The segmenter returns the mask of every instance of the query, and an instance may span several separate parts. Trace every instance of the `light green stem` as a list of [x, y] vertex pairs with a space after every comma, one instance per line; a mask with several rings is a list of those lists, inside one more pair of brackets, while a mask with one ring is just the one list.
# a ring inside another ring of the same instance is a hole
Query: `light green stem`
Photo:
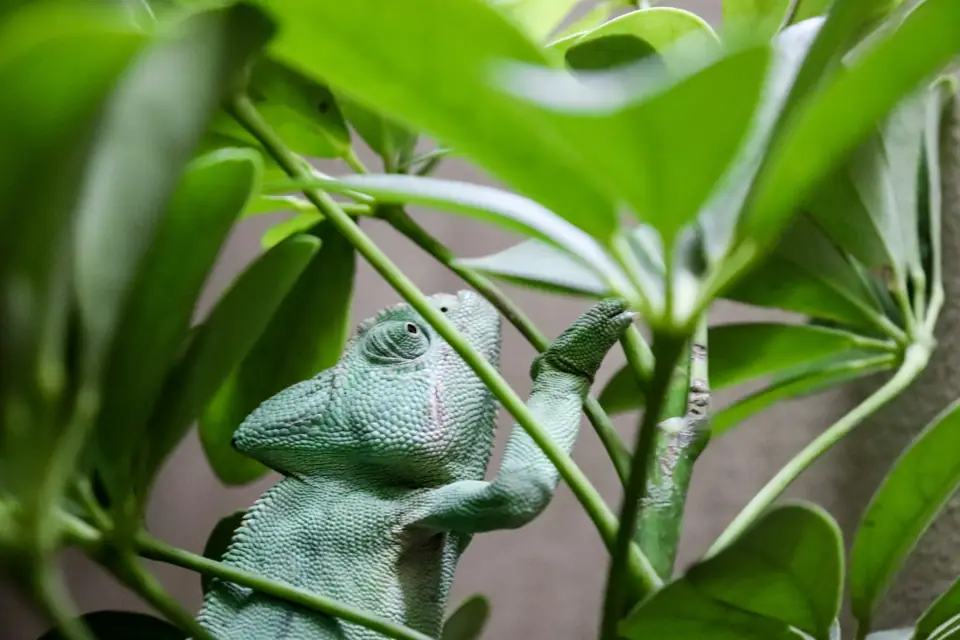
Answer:
[[[527, 340], [540, 353], [549, 347], [549, 341], [527, 315], [489, 279], [476, 271], [457, 263], [455, 254], [418, 224], [400, 206], [383, 206], [378, 209], [380, 217], [471, 286], [495, 307]], [[630, 464], [630, 453], [606, 413], [595, 398], [588, 396], [584, 403], [584, 411], [610, 458], [622, 483], [626, 482]], [[649, 354], [649, 348], [639, 335], [640, 344], [635, 347], [638, 352]], [[648, 378], [652, 367], [652, 354], [647, 363], [649, 369], [645, 374]]]
[[[585, 475], [566, 452], [556, 444], [536, 421], [530, 410], [490, 363], [471, 347], [463, 336], [414, 284], [353, 221], [326, 192], [315, 188], [303, 191], [305, 197], [313, 203], [368, 262], [437, 332], [465, 361], [556, 467], [596, 526], [609, 549], [613, 549], [618, 524], [616, 519]], [[294, 179], [308, 179], [312, 177], [297, 155], [292, 152], [261, 117], [247, 96], [234, 97], [229, 109], [236, 121], [258, 140], [279, 165]], [[661, 582], [645, 557], [635, 547], [622, 556], [639, 589], [648, 592], [660, 587]]]
[[821, 434], [781, 469], [747, 505], [721, 535], [709, 550], [706, 557], [711, 557], [726, 547], [752, 525], [799, 475], [824, 453], [851, 432], [867, 418], [903, 391], [925, 368], [930, 356], [929, 346], [923, 344], [913, 344], [908, 347], [902, 364], [895, 374], [875, 392]]

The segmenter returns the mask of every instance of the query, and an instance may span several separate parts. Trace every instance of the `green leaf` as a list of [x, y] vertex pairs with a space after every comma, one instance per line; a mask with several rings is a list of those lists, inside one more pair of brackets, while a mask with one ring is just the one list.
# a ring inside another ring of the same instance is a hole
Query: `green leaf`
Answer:
[[338, 98], [342, 110], [347, 119], [354, 129], [374, 152], [381, 156], [386, 172], [392, 172], [398, 165], [401, 158], [411, 152], [416, 144], [418, 137], [416, 133], [373, 110], [368, 109], [344, 96]]
[[296, 236], [278, 245], [257, 259], [238, 276], [194, 333], [185, 354], [169, 372], [150, 427], [154, 442], [150, 448], [145, 470], [149, 474], [140, 485], [145, 490], [163, 460], [181, 439], [188, 428], [201, 414], [212, 398], [249, 353], [296, 282], [320, 248], [320, 241], [316, 237]]
[[805, 632], [820, 640], [828, 640], [832, 626], [840, 608], [843, 584], [843, 545], [839, 527], [827, 513], [814, 505], [792, 504], [773, 508], [755, 525], [717, 555], [691, 568], [684, 577], [698, 592], [737, 609], [780, 621]]
[[565, 51], [565, 60], [572, 69], [583, 71], [599, 70], [616, 68], [631, 64], [643, 59], [655, 57], [656, 52], [650, 44], [640, 39], [630, 35], [610, 35], [602, 37], [589, 39], [580, 43], [574, 43]]
[[578, 4], [580, 0], [486, 0], [528, 33], [536, 41], [544, 41], [561, 23], [574, 7]]
[[824, 363], [819, 362], [813, 367], [802, 367], [800, 372], [784, 375], [759, 391], [738, 400], [711, 415], [710, 420], [711, 434], [716, 437], [750, 417], [763, 411], [781, 400], [796, 398], [819, 392], [846, 382], [893, 368], [896, 363], [894, 355], [845, 355], [841, 357]]
[[[80, 618], [89, 628], [95, 640], [129, 640], [134, 637], [140, 640], [183, 640], [184, 633], [169, 623], [145, 614], [123, 611], [99, 611], [84, 615]], [[67, 640], [56, 630], [51, 630], [41, 636], [38, 640]]]
[[268, 230], [263, 236], [261, 242], [263, 248], [268, 249], [278, 244], [288, 238], [296, 234], [309, 231], [325, 218], [314, 207], [313, 209], [302, 212], [296, 216], [275, 225]]
[[[934, 297], [943, 286], [942, 265], [942, 207], [941, 128], [955, 126], [955, 111], [952, 107], [957, 95], [957, 84], [951, 79], [940, 79], [927, 94], [925, 102], [926, 122], [924, 133], [923, 160], [923, 181], [920, 185], [921, 201], [924, 210], [921, 218], [921, 227], [926, 231], [921, 244], [929, 249], [924, 263]], [[951, 118], [953, 122], [943, 123], [944, 118]]]
[[[155, 231], [181, 171], [204, 132], [210, 118], [252, 54], [269, 38], [272, 28], [258, 11], [246, 5], [195, 14], [171, 27], [173, 34], [158, 41], [127, 75], [106, 108], [91, 159], [82, 202], [77, 213], [75, 246], [75, 284], [83, 334], [87, 372], [93, 376], [107, 353], [141, 261], [155, 236]], [[144, 113], [151, 114], [149, 125], [144, 125]]]
[[286, 211], [290, 211], [302, 213], [311, 212], [320, 215], [315, 206], [311, 203], [301, 196], [259, 195], [252, 199], [242, 214], [243, 217]]
[[478, 258], [466, 259], [457, 259], [457, 264], [506, 281], [552, 292], [601, 298], [609, 294], [609, 289], [594, 273], [571, 255], [539, 240], [527, 240], [495, 254]]
[[249, 354], [233, 372], [204, 411], [200, 423], [200, 436], [209, 462], [219, 478], [226, 484], [243, 484], [254, 480], [266, 471], [261, 464], [236, 452], [230, 444], [235, 429], [260, 403], [289, 386], [332, 366], [337, 362], [349, 332], [350, 305], [355, 266], [354, 248], [328, 223], [323, 222], [312, 232], [321, 239], [322, 246], [295, 284]]
[[875, 327], [875, 319], [883, 315], [882, 307], [868, 288], [847, 254], [843, 253], [803, 214], [794, 220], [771, 254], [722, 294], [725, 298], [754, 305], [784, 309], [817, 318], [829, 319], [860, 327]]
[[722, 8], [724, 24], [745, 32], [749, 29], [752, 37], [770, 37], [774, 35], [786, 18], [791, 8], [792, 0], [723, 0]]
[[[580, 18], [576, 20], [556, 34], [553, 41], [547, 46], [564, 52], [567, 45], [577, 40], [579, 35], [598, 27], [615, 14], [619, 3], [615, 0], [605, 0], [598, 3]], [[569, 41], [565, 45], [564, 41]]]
[[[905, 18], [900, 27], [865, 50], [844, 70], [836, 74], [818, 91], [807, 99], [769, 158], [768, 164], [761, 175], [743, 226], [744, 236], [759, 246], [776, 234], [788, 220], [798, 200], [809, 195], [813, 188], [869, 135], [876, 122], [882, 120], [905, 95], [915, 90], [922, 81], [938, 71], [960, 52], [960, 41], [954, 36], [960, 27], [960, 5], [950, 0], [930, 0], [920, 5]], [[864, 95], [872, 96], [869, 101], [861, 100]]]
[[[203, 556], [212, 560], [221, 561], [235, 533], [247, 512], [242, 509], [219, 520], [209, 535], [203, 551]], [[202, 573], [201, 578], [203, 594], [206, 594], [212, 586], [214, 578]]]
[[719, 39], [708, 23], [694, 13], [680, 9], [669, 7], [656, 7], [628, 12], [580, 36], [576, 41], [576, 45], [582, 45], [592, 40], [617, 36], [629, 36], [635, 38], [648, 45], [662, 57], [668, 69], [679, 72], [690, 63], [691, 54], [695, 52], [699, 56], [716, 56], [721, 50]]
[[933, 420], [913, 442], [892, 468], [875, 494], [860, 524], [851, 551], [850, 589], [853, 613], [863, 627], [868, 627], [875, 607], [919, 538], [933, 522], [946, 502], [960, 487], [960, 459], [954, 453], [960, 449], [960, 403], [954, 403]]
[[620, 625], [620, 636], [629, 640], [673, 639], [680, 640], [788, 640], [793, 637], [786, 625], [722, 603], [705, 595], [683, 578], [671, 583], [634, 609]]
[[462, 602], [452, 614], [445, 621], [440, 640], [479, 640], [490, 613], [489, 601], [482, 595], [474, 595]]
[[[768, 47], [755, 47], [734, 53], [683, 78], [646, 64], [571, 78], [570, 74], [517, 65], [502, 75], [505, 89], [539, 107], [543, 118], [554, 123], [560, 136], [575, 144], [588, 172], [614, 195], [625, 200], [639, 219], [658, 230], [669, 250], [679, 230], [692, 221], [726, 171], [750, 126], [769, 58]], [[718, 102], [714, 97], [722, 92], [726, 99]]]
[[116, 14], [73, 3], [32, 3], [4, 14], [0, 24], [0, 82], [5, 96], [0, 101], [0, 234], [0, 318], [0, 392], [2, 470], [0, 478], [7, 490], [30, 502], [27, 494], [39, 499], [40, 479], [50, 463], [50, 449], [60, 432], [59, 414], [50, 408], [59, 401], [66, 379], [65, 347], [71, 306], [69, 244], [70, 221], [85, 169], [84, 153], [101, 105], [148, 39], [142, 34], [132, 32]]
[[[158, 400], [165, 377], [183, 347], [198, 298], [234, 222], [259, 185], [259, 157], [253, 152], [239, 149], [216, 152], [192, 162], [186, 169], [157, 225], [153, 240], [140, 259], [113, 338], [103, 384], [111, 392], [104, 394], [98, 424], [98, 452], [105, 465], [101, 470], [114, 500], [118, 502], [143, 462], [135, 452], [145, 454], [163, 439], [165, 434], [148, 428], [148, 421]], [[152, 477], [152, 469], [142, 469]]]
[[915, 634], [912, 636], [913, 640], [925, 640], [933, 634], [936, 630], [960, 615], [960, 580], [958, 580], [933, 603], [922, 615], [917, 622]]
[[[882, 344], [844, 331], [808, 325], [765, 323], [745, 323], [714, 326], [709, 329], [709, 373], [712, 390], [718, 390], [730, 387], [761, 377], [785, 372], [831, 360], [852, 350], [873, 350], [882, 355]], [[616, 373], [604, 388], [599, 397], [600, 403], [608, 413], [618, 413], [642, 407], [643, 395], [634, 382], [632, 372], [625, 367]]]
[[[247, 91], [261, 115], [280, 136], [291, 150], [304, 156], [328, 158], [343, 157], [351, 151], [350, 135], [333, 94], [328, 88], [287, 66], [269, 58], [260, 58], [251, 70]], [[246, 141], [253, 146], [259, 146], [256, 140], [229, 116], [221, 112], [214, 121], [211, 130], [217, 133]]]
[[283, 26], [273, 45], [274, 55], [316, 78], [322, 78], [343, 95], [415, 129], [422, 130], [476, 162], [523, 194], [536, 200], [597, 237], [607, 239], [618, 225], [613, 200], [599, 187], [584, 176], [585, 162], [574, 145], [550, 128], [538, 111], [493, 87], [492, 71], [509, 60], [544, 66], [548, 52], [522, 34], [516, 27], [482, 0], [410, 0], [401, 4], [364, 0], [341, 3], [315, 2], [311, 0], [276, 0], [264, 5]]
[[435, 207], [494, 223], [509, 230], [537, 237], [563, 249], [589, 267], [615, 291], [629, 291], [630, 287], [620, 269], [599, 244], [587, 234], [534, 201], [496, 188], [435, 178], [401, 175], [367, 175], [347, 176], [339, 180], [315, 179], [315, 183], [326, 190], [343, 193], [357, 192], [372, 196], [382, 203], [415, 204]]

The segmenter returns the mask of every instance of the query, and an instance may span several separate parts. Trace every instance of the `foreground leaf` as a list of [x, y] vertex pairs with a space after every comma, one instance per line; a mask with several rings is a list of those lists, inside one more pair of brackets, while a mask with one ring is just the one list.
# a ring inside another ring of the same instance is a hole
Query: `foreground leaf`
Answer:
[[247, 150], [225, 150], [202, 157], [187, 168], [168, 205], [158, 221], [155, 236], [139, 264], [113, 340], [103, 385], [112, 392], [105, 394], [98, 423], [98, 451], [105, 465], [101, 468], [114, 501], [118, 501], [134, 480], [133, 475], [142, 472], [152, 477], [154, 469], [145, 469], [140, 455], [158, 457], [148, 452], [155, 447], [166, 450], [165, 433], [147, 427], [166, 375], [184, 344], [197, 300], [233, 224], [259, 185], [259, 157]]
[[236, 452], [230, 444], [234, 430], [259, 404], [284, 388], [308, 378], [336, 363], [348, 335], [350, 306], [355, 266], [355, 254], [352, 246], [328, 223], [324, 222], [313, 232], [322, 242], [320, 250], [303, 272], [246, 358], [232, 373], [203, 412], [200, 433], [205, 453], [215, 473], [225, 484], [245, 484], [267, 472], [263, 465]]
[[[123, 611], [98, 611], [80, 617], [88, 627], [96, 640], [129, 640], [133, 638], [140, 640], [183, 640], [183, 633], [176, 627], [167, 622], [145, 614]], [[51, 630], [39, 638], [39, 640], [67, 640], [57, 630]]]
[[[203, 556], [216, 561], [222, 561], [236, 530], [240, 525], [247, 511], [240, 510], [219, 520], [209, 535], [203, 551]], [[206, 574], [201, 575], [202, 589], [205, 595], [211, 588], [214, 578]]]
[[489, 601], [482, 595], [474, 595], [462, 602], [452, 614], [445, 620], [440, 640], [479, 640], [490, 613]]
[[261, 256], [239, 275], [195, 332], [183, 357], [168, 374], [160, 401], [150, 424], [154, 440], [143, 468], [146, 477], [142, 478], [139, 486], [145, 494], [156, 470], [229, 377], [249, 353], [268, 325], [281, 304], [319, 249], [319, 239], [307, 236], [299, 236], [290, 239]]
[[840, 608], [843, 583], [843, 554], [842, 537], [838, 526], [826, 512], [812, 505], [794, 504], [772, 508], [763, 518], [717, 555], [691, 568], [685, 578], [697, 591], [729, 606], [782, 622], [808, 633], [819, 640], [828, 640]]
[[755, 37], [769, 37], [775, 34], [787, 16], [793, 0], [723, 0], [723, 23], [745, 32], [752, 32], [751, 35]]
[[546, 52], [483, 0], [411, 0], [402, 4], [363, 0], [335, 4], [309, 0], [277, 0], [263, 5], [283, 25], [272, 51], [280, 59], [326, 82], [365, 108], [377, 110], [416, 130], [423, 130], [481, 164], [495, 176], [599, 238], [607, 238], [617, 226], [614, 205], [605, 192], [585, 178], [583, 161], [572, 144], [548, 129], [536, 110], [496, 90], [491, 83], [492, 69], [507, 60], [546, 66]]
[[960, 404], [954, 403], [932, 421], [914, 441], [895, 464], [875, 494], [860, 524], [851, 551], [850, 587], [853, 613], [863, 627], [868, 628], [875, 608], [896, 574], [920, 537], [932, 523], [948, 500], [960, 487], [960, 460], [954, 453], [960, 449]]
[[[853, 351], [880, 347], [877, 343], [843, 331], [807, 325], [794, 325], [770, 323], [747, 323], [714, 326], [709, 329], [711, 388], [718, 390], [746, 382], [763, 376], [790, 371], [802, 366], [809, 366]], [[599, 395], [600, 404], [610, 413], [618, 413], [642, 407], [643, 393], [637, 386], [631, 371], [625, 368], [617, 372]]]

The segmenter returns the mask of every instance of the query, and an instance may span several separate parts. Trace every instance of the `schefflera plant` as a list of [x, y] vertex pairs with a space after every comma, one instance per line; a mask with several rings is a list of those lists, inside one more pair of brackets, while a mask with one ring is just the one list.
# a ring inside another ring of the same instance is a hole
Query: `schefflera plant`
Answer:
[[[953, 85], [936, 76], [960, 51], [960, 6], [953, 0], [726, 1], [720, 34], [693, 13], [662, 7], [629, 10], [607, 1], [557, 33], [574, 1], [382, 0], [269, 0], [134, 12], [135, 23], [93, 20], [42, 4], [0, 11], [0, 75], [12, 99], [1, 103], [0, 194], [0, 399], [2, 403], [0, 545], [30, 592], [68, 638], [122, 632], [202, 639], [208, 635], [158, 587], [139, 557], [169, 562], [365, 626], [389, 637], [425, 640], [424, 634], [351, 607], [217, 562], [241, 514], [230, 515], [212, 532], [203, 558], [155, 539], [143, 529], [143, 512], [158, 468], [195, 419], [211, 467], [226, 484], [248, 483], [267, 471], [229, 449], [230, 434], [242, 417], [273, 392], [335, 362], [347, 331], [356, 254], [362, 256], [447, 339], [548, 455], [590, 516], [611, 553], [602, 638], [835, 638], [845, 567], [839, 531], [829, 515], [810, 504], [771, 505], [810, 462], [911, 382], [927, 363], [943, 298], [941, 266], [941, 129], [954, 97]], [[629, 366], [584, 407], [625, 487], [618, 518], [575, 464], [545, 433], [518, 397], [357, 224], [391, 224], [488, 298], [541, 351], [548, 340], [494, 284], [496, 278], [580, 297], [620, 296], [639, 312], [653, 335], [650, 344], [634, 329], [623, 340]], [[886, 384], [802, 451], [755, 497], [699, 563], [673, 576], [685, 491], [695, 459], [710, 439], [777, 401], [882, 370], [894, 372]], [[868, 634], [875, 604], [914, 543], [960, 480], [955, 461], [957, 414], [951, 406], [917, 439], [880, 488], [854, 544], [849, 573], [860, 638]], [[53, 557], [64, 543], [77, 544], [172, 621], [108, 612], [86, 616], [87, 630], [65, 609]], [[299, 212], [264, 237], [267, 248], [197, 322], [196, 301], [229, 229], [238, 219], [280, 208]], [[499, 225], [528, 239], [498, 255], [459, 259], [404, 212], [405, 205], [423, 205]], [[720, 297], [801, 313], [811, 323], [705, 326], [707, 310]], [[942, 639], [956, 634], [960, 587], [954, 587], [901, 637]], [[473, 161], [515, 192], [428, 177], [451, 153]], [[443, 638], [476, 638], [488, 613], [479, 597], [450, 616]], [[763, 390], [711, 414], [708, 390], [769, 377]], [[619, 439], [606, 414], [642, 407], [645, 411], [634, 447]], [[352, 149], [356, 134], [382, 158], [384, 172], [371, 175]], [[358, 175], [330, 177], [306, 159], [339, 158]], [[417, 139], [427, 136], [440, 144], [422, 153]], [[48, 92], [59, 108], [44, 110]]]

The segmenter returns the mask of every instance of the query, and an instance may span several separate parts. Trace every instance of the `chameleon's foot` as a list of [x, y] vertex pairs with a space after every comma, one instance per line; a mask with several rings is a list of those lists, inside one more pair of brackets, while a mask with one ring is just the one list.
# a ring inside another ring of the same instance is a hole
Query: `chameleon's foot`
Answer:
[[540, 364], [546, 363], [556, 369], [584, 376], [592, 381], [605, 355], [636, 317], [635, 313], [627, 311], [627, 304], [619, 299], [607, 299], [599, 303], [582, 315], [556, 339], [554, 343], [540, 356], [534, 366], [534, 373]]

